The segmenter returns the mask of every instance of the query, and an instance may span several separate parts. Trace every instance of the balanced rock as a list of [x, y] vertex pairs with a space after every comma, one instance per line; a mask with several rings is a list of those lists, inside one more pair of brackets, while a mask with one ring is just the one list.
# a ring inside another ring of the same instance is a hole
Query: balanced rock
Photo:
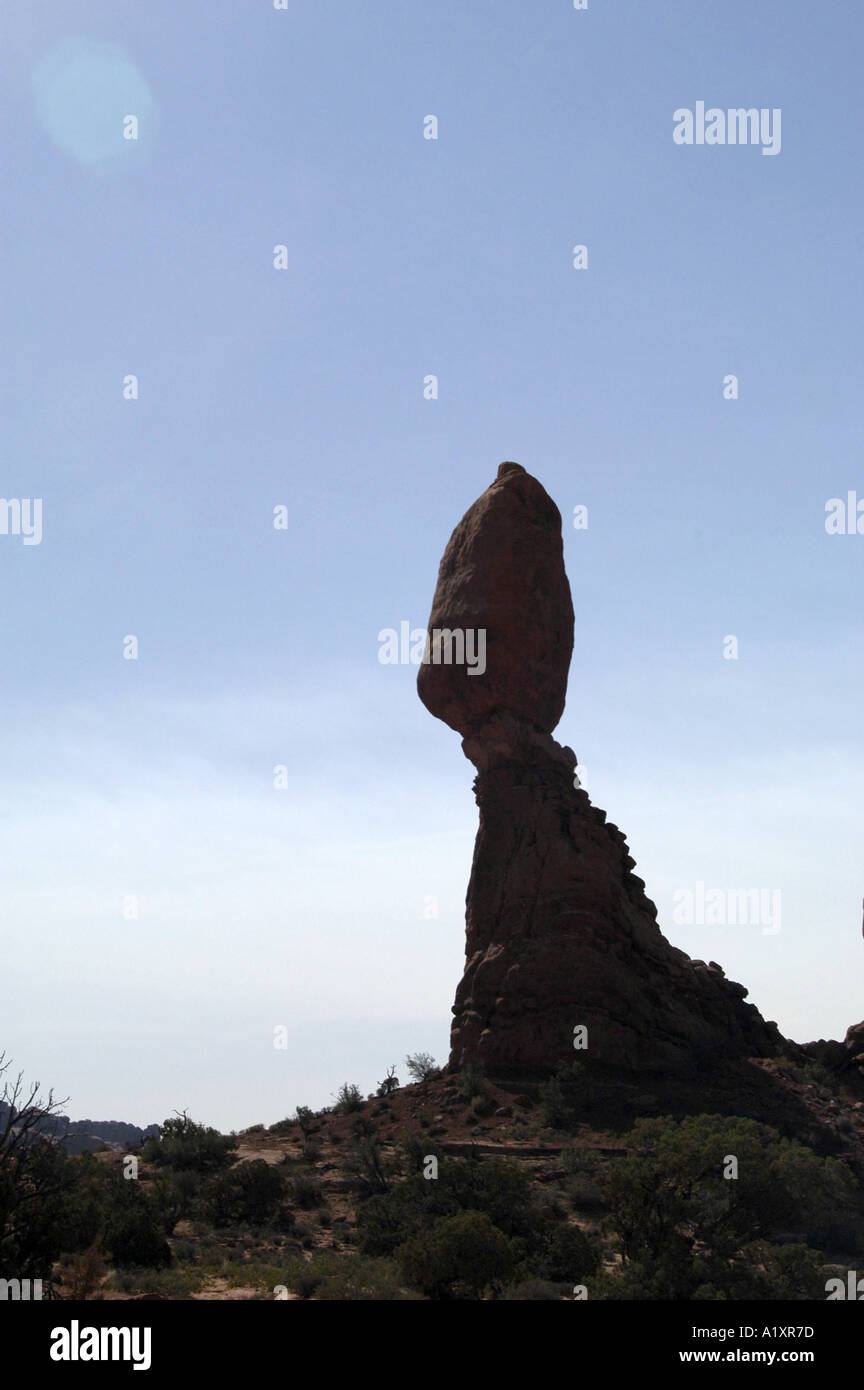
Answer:
[[[429, 621], [430, 649], [419, 671], [418, 693], [430, 712], [464, 735], [474, 734], [495, 712], [509, 712], [548, 734], [556, 727], [564, 708], [569, 665], [573, 647], [574, 614], [564, 567], [560, 511], [540, 483], [515, 462], [501, 463], [496, 479], [469, 509], [453, 533], [443, 555]], [[485, 664], [447, 661], [448, 647], [435, 644], [435, 633], [484, 633]]]
[[486, 626], [488, 670], [471, 677], [453, 665], [422, 665], [417, 681], [426, 708], [464, 735], [462, 749], [479, 770], [474, 785], [481, 816], [468, 892], [466, 968], [455, 997], [450, 1064], [458, 1068], [473, 1060], [501, 1080], [540, 1077], [579, 1057], [599, 1069], [692, 1076], [715, 1061], [772, 1055], [784, 1046], [780, 1032], [745, 1000], [746, 988], [726, 979], [717, 964], [695, 963], [663, 937], [622, 833], [574, 782], [576, 756], [549, 736], [563, 710], [573, 637], [573, 609], [564, 565], [560, 513], [539, 483], [516, 464], [507, 464], [457, 526], [442, 561], [429, 627]]

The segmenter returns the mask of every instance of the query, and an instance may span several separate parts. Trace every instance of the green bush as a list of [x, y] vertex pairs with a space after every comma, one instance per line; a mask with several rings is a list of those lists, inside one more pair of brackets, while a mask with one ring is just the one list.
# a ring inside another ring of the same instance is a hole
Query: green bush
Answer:
[[196, 1208], [201, 1188], [201, 1178], [199, 1174], [190, 1169], [176, 1170], [168, 1168], [159, 1172], [152, 1185], [151, 1191], [153, 1200], [159, 1212], [165, 1234], [171, 1235], [179, 1221], [187, 1219]]
[[571, 1132], [577, 1127], [582, 1114], [592, 1095], [584, 1058], [575, 1056], [571, 1061], [562, 1061], [552, 1076], [539, 1087], [539, 1095], [541, 1110], [546, 1125], [553, 1129]]
[[439, 1218], [427, 1229], [415, 1236], [396, 1250], [396, 1258], [405, 1277], [431, 1299], [473, 1298], [478, 1300], [487, 1289], [496, 1290], [508, 1279], [517, 1264], [518, 1254], [513, 1244], [484, 1212], [464, 1211], [452, 1216]]
[[236, 1223], [263, 1226], [276, 1215], [284, 1194], [284, 1180], [279, 1170], [261, 1159], [239, 1163], [212, 1183], [207, 1194], [207, 1205], [213, 1221], [216, 1226]]
[[458, 1093], [463, 1101], [470, 1104], [476, 1097], [486, 1095], [488, 1091], [488, 1086], [483, 1065], [479, 1062], [471, 1061], [466, 1064], [459, 1073]]
[[604, 1202], [600, 1184], [601, 1161], [598, 1154], [595, 1150], [574, 1145], [564, 1150], [563, 1159], [566, 1175], [566, 1185], [573, 1204], [581, 1211], [595, 1211], [603, 1208]]
[[361, 1109], [364, 1104], [364, 1099], [358, 1087], [352, 1083], [343, 1083], [336, 1094], [336, 1104], [335, 1109], [337, 1113], [344, 1114], [353, 1113]]
[[413, 1082], [418, 1083], [423, 1083], [435, 1078], [441, 1074], [441, 1068], [436, 1065], [434, 1057], [423, 1051], [406, 1057], [406, 1066]]
[[[775, 1238], [790, 1230], [804, 1230], [809, 1241], [831, 1215], [861, 1209], [861, 1196], [847, 1170], [834, 1158], [821, 1158], [797, 1141], [784, 1138], [770, 1127], [740, 1117], [700, 1116], [683, 1120], [657, 1119], [639, 1121], [629, 1137], [629, 1156], [612, 1163], [602, 1182], [626, 1268], [618, 1276], [620, 1287], [599, 1296], [661, 1298], [722, 1297], [803, 1297], [794, 1290], [813, 1286], [816, 1256], [803, 1254], [804, 1247], [778, 1245]], [[729, 1158], [737, 1159], [738, 1178], [723, 1177]]]
[[100, 1199], [95, 1172], [92, 1181], [86, 1176], [99, 1166], [91, 1156], [87, 1166], [68, 1156], [58, 1145], [43, 1138], [31, 1138], [6, 1154], [0, 1152], [0, 1165], [0, 1278], [49, 1278], [52, 1264], [64, 1250], [84, 1251], [98, 1235], [101, 1222]]
[[147, 1139], [141, 1151], [145, 1162], [172, 1167], [178, 1170], [190, 1170], [203, 1174], [225, 1169], [231, 1164], [236, 1152], [236, 1141], [230, 1136], [224, 1136], [214, 1129], [196, 1123], [185, 1114], [165, 1120], [158, 1138]]
[[358, 1116], [352, 1124], [352, 1141], [344, 1160], [344, 1168], [351, 1175], [356, 1190], [361, 1197], [386, 1192], [389, 1188], [389, 1173], [382, 1156], [380, 1141], [374, 1124], [364, 1116]]
[[353, 1253], [341, 1254], [328, 1251], [312, 1255], [309, 1260], [298, 1259], [291, 1262], [282, 1281], [288, 1288], [304, 1299], [314, 1298], [321, 1301], [397, 1301], [416, 1300], [420, 1295], [401, 1286], [398, 1266], [391, 1261], [365, 1258]]
[[378, 1085], [376, 1092], [376, 1096], [380, 1098], [388, 1096], [401, 1086], [399, 1080], [395, 1073], [395, 1066], [391, 1066], [386, 1076]]
[[530, 1182], [523, 1170], [502, 1160], [441, 1159], [439, 1163], [438, 1178], [426, 1180], [418, 1171], [385, 1194], [372, 1197], [360, 1207], [357, 1215], [358, 1243], [364, 1254], [389, 1257], [401, 1245], [442, 1217], [452, 1216], [467, 1210], [483, 1213], [506, 1235], [529, 1239], [536, 1238], [541, 1222], [532, 1197]]
[[310, 1210], [318, 1207], [322, 1200], [322, 1190], [320, 1185], [313, 1177], [303, 1174], [299, 1174], [291, 1181], [291, 1188], [294, 1204], [302, 1210]]
[[503, 1295], [504, 1301], [561, 1301], [562, 1295], [558, 1284], [538, 1279], [530, 1279], [519, 1284], [510, 1286]]
[[531, 1274], [537, 1278], [557, 1283], [577, 1283], [594, 1274], [599, 1264], [599, 1256], [591, 1241], [577, 1225], [557, 1224], [544, 1234], [537, 1253], [527, 1259]]
[[105, 1244], [115, 1266], [138, 1266], [155, 1269], [169, 1266], [172, 1261], [171, 1251], [155, 1213], [142, 1208], [125, 1210], [115, 1214], [109, 1223], [105, 1236]]

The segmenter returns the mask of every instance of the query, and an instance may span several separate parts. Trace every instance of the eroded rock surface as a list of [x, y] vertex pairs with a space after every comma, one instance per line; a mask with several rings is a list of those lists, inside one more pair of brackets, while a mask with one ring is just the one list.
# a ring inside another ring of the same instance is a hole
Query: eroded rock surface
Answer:
[[[505, 463], [495, 481], [462, 518], [444, 553], [428, 628], [487, 628], [487, 671], [473, 676], [455, 665], [421, 665], [417, 687], [426, 708], [464, 735], [462, 747], [479, 771], [474, 786], [481, 816], [467, 898], [467, 960], [453, 1010], [451, 1066], [479, 1060], [491, 1077], [541, 1076], [580, 1056], [602, 1068], [692, 1075], [716, 1060], [773, 1055], [785, 1041], [746, 999], [746, 988], [726, 979], [720, 966], [692, 961], [664, 939], [623, 835], [574, 783], [575, 754], [550, 737], [563, 711], [573, 639], [573, 608], [563, 561], [560, 512], [539, 483], [515, 463]], [[587, 1027], [587, 1052], [573, 1050], [574, 1028]]]
[[453, 532], [442, 559], [427, 631], [485, 631], [485, 672], [471, 675], [467, 664], [428, 663], [420, 666], [417, 691], [429, 711], [465, 736], [477, 731], [494, 713], [506, 710], [546, 733], [554, 730], [564, 709], [568, 672], [573, 646], [574, 615], [569, 586], [564, 569], [560, 511], [540, 483], [515, 462], [501, 463], [496, 479], [474, 503]]

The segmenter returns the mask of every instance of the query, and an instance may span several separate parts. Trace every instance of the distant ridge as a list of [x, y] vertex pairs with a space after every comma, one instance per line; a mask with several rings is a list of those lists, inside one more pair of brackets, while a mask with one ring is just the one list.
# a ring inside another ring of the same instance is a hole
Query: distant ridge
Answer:
[[[46, 1118], [39, 1128], [41, 1132], [55, 1138], [72, 1154], [95, 1150], [104, 1146], [110, 1149], [119, 1150], [137, 1146], [150, 1136], [158, 1136], [160, 1128], [156, 1123], [143, 1128], [130, 1123], [110, 1120], [102, 1121], [86, 1119], [74, 1121], [64, 1114], [57, 1114]], [[5, 1124], [10, 1108], [6, 1102], [0, 1101], [0, 1124]]]

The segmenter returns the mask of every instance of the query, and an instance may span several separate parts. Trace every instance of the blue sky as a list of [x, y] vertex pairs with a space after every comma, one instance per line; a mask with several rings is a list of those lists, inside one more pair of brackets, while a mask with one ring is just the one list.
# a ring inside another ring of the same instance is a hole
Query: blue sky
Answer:
[[[419, 705], [414, 668], [378, 664], [378, 631], [427, 619], [440, 554], [455, 523], [507, 458], [536, 473], [561, 508], [577, 629], [567, 708], [557, 734], [588, 768], [587, 789], [625, 831], [667, 936], [694, 956], [719, 960], [791, 1037], [839, 1036], [862, 1017], [861, 577], [864, 537], [825, 534], [825, 501], [864, 488], [860, 433], [861, 8], [853, 3], [667, 3], [469, 0], [307, 3], [57, 4], [31, 0], [2, 19], [7, 227], [1, 270], [7, 325], [2, 496], [44, 499], [42, 544], [0, 534], [3, 749], [0, 772], [3, 1039], [19, 1065], [67, 1096], [72, 1115], [154, 1122], [180, 1107], [223, 1128], [273, 1121], [353, 1080], [367, 1091], [409, 1050], [446, 1055], [451, 1005], [464, 954], [464, 900], [477, 816], [459, 738]], [[706, 105], [782, 109], [782, 151], [674, 144], [673, 112]], [[674, 926], [673, 894], [697, 884], [782, 890], [783, 928]], [[588, 270], [572, 269], [573, 245], [588, 246]], [[587, 531], [569, 524], [576, 504], [590, 508]], [[128, 113], [139, 115], [139, 140], [121, 138]], [[739, 660], [722, 659], [725, 635], [739, 637]], [[138, 636], [139, 660], [123, 660], [125, 635]], [[123, 400], [126, 374], [139, 377], [139, 399]], [[739, 377], [739, 399], [723, 399], [726, 374]], [[438, 116], [438, 141], [422, 138], [426, 115]], [[127, 895], [140, 899], [138, 921], [122, 917]], [[423, 399], [426, 375], [439, 377], [438, 400]], [[276, 505], [289, 507], [287, 530], [272, 528]], [[275, 245], [288, 247], [288, 269], [273, 269]]]

